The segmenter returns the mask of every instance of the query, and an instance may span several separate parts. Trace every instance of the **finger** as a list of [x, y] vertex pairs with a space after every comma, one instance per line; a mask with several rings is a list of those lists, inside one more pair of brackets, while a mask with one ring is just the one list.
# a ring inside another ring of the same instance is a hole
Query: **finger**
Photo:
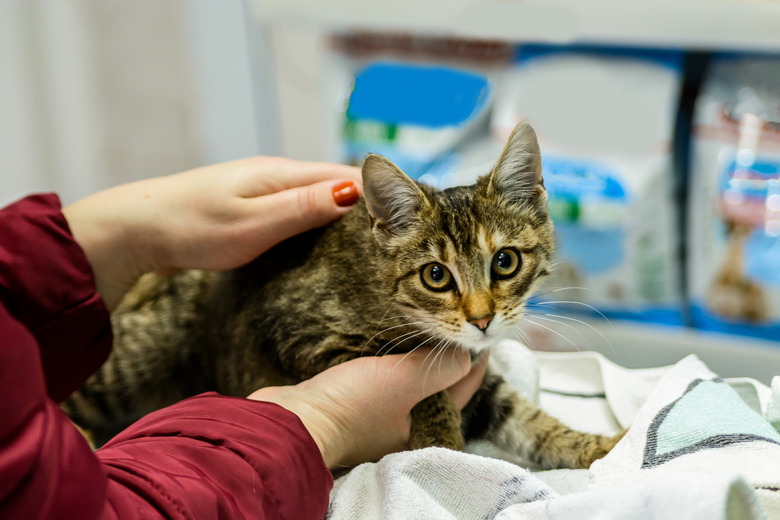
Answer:
[[261, 233], [265, 240], [274, 244], [305, 231], [326, 225], [349, 211], [360, 195], [360, 187], [350, 179], [342, 179], [337, 181], [326, 181], [302, 187], [287, 189], [280, 192], [252, 199], [246, 199], [252, 213], [258, 216], [258, 222], [269, 222], [268, 215], [273, 216], [272, 224]]
[[458, 408], [462, 409], [469, 401], [482, 384], [487, 369], [489, 358], [487, 353], [480, 358], [478, 362], [473, 365], [467, 375], [456, 383], [447, 389]]
[[287, 189], [305, 186], [329, 180], [350, 179], [360, 187], [362, 180], [360, 168], [339, 164], [319, 162], [307, 162], [275, 157], [256, 157], [242, 160], [241, 166], [256, 174], [247, 176], [248, 181], [242, 188], [242, 196], [251, 197], [277, 192]]
[[393, 392], [410, 407], [431, 395], [450, 387], [467, 375], [470, 369], [470, 356], [465, 350], [458, 348], [439, 354], [446, 357], [441, 363], [437, 362], [434, 367], [436, 353], [430, 348], [420, 348], [408, 354], [389, 355], [379, 358], [381, 365], [380, 370], [384, 371], [386, 379], [384, 386], [387, 391]]

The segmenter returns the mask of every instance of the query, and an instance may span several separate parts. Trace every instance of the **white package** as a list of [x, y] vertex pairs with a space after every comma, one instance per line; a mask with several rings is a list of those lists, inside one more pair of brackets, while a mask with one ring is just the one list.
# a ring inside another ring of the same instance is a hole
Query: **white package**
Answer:
[[696, 105], [692, 146], [688, 257], [689, 295], [693, 324], [698, 328], [757, 336], [772, 339], [780, 339], [780, 193], [780, 59], [769, 57], [740, 57], [723, 55], [713, 61]]
[[[515, 65], [502, 80], [495, 99], [492, 126], [496, 139], [502, 139], [519, 120], [528, 120], [536, 128], [543, 156], [543, 173], [549, 196], [549, 207], [556, 225], [557, 263], [546, 289], [546, 300], [580, 302], [567, 307], [572, 310], [588, 309], [580, 303], [591, 305], [610, 317], [629, 318], [675, 324], [684, 322], [680, 272], [678, 218], [674, 195], [676, 187], [672, 164], [672, 140], [681, 79], [680, 53], [568, 48], [559, 49], [535, 46], [522, 49]], [[554, 307], [546, 306], [538, 312], [554, 312]]]

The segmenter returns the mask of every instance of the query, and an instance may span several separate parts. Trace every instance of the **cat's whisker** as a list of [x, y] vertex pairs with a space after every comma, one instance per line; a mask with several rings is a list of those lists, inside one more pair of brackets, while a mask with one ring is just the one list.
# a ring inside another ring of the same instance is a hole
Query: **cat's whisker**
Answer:
[[402, 315], [384, 317], [379, 323], [389, 320], [394, 319], [408, 319], [412, 318], [412, 315], [406, 314]]
[[552, 263], [548, 266], [548, 270], [552, 273], [554, 273], [556, 268], [561, 265], [564, 264], [571, 264], [572, 262], [568, 260], [561, 260]]
[[525, 332], [525, 331], [518, 327], [514, 329], [513, 333], [516, 334], [516, 338], [523, 343], [529, 348], [533, 349], [533, 346], [529, 336]]
[[[380, 332], [376, 332], [385, 320], [388, 313], [393, 306], [393, 302], [390, 302], [388, 305], [381, 318], [374, 329], [377, 335]], [[361, 357], [365, 355], [365, 350], [368, 345], [370, 341], [373, 337], [368, 340], [362, 345], [360, 355]]]
[[448, 348], [452, 345], [452, 341], [451, 340], [444, 344], [442, 348], [442, 354], [439, 359], [439, 366], [438, 368], [440, 374], [441, 370], [441, 364], [443, 361], [444, 357], [444, 353], [448, 350], [453, 353], [453, 357], [452, 355], [451, 359], [454, 360], [454, 356], [455, 348]]
[[[425, 364], [430, 356], [435, 353], [437, 348], [443, 343], [444, 339], [442, 338], [441, 337], [439, 343], [436, 344], [426, 356], [421, 364], [420, 369], [421, 370], [423, 369], [422, 368]], [[427, 371], [426, 373], [426, 379], [427, 377]]]
[[526, 320], [535, 325], [551, 332], [568, 342], [576, 351], [581, 351], [581, 349], [577, 347], [575, 343], [565, 336], [557, 331], [537, 322], [533, 321], [530, 317], [526, 316]]
[[[435, 339], [435, 336], [430, 336], [430, 337], [415, 347], [415, 350], [422, 347], [427, 343], [432, 340]], [[423, 362], [424, 363], [430, 355], [430, 353], [429, 353]], [[434, 349], [436, 348], [435, 346]]]
[[426, 373], [425, 381], [427, 381], [427, 378], [430, 373], [430, 371], [436, 363], [436, 360], [439, 359], [439, 366], [437, 370], [440, 375], [441, 371], [441, 360], [443, 357], [444, 352], [446, 352], [449, 345], [449, 343], [446, 343], [440, 347], [442, 348], [436, 347], [437, 352], [432, 360], [428, 370]]
[[[408, 320], [413, 316], [404, 314], [404, 315], [393, 316], [387, 317], [387, 313], [393, 308], [393, 302], [390, 302], [385, 310], [384, 314], [382, 314], [382, 318], [378, 322], [375, 330], [379, 328], [382, 322], [392, 319], [399, 319]], [[368, 339], [366, 341], [361, 348], [360, 355], [363, 356], [367, 347], [375, 337], [385, 332], [390, 329], [385, 329], [378, 332]], [[410, 323], [406, 323], [407, 325]]]
[[451, 354], [452, 352], [451, 359], [451, 368], [455, 367], [454, 366], [454, 362], [455, 352], [456, 349], [452, 348], [454, 349], [450, 349]]
[[380, 319], [379, 323], [381, 323], [386, 320], [385, 319], [385, 318], [392, 307], [393, 306], [393, 302], [391, 301], [388, 305], [385, 311], [382, 316], [382, 319]]
[[570, 324], [548, 317], [553, 315], [545, 313], [541, 314], [529, 312], [526, 312], [526, 315], [530, 315], [538, 319], [555, 323], [568, 328], [578, 334], [584, 343], [588, 345], [588, 350], [592, 350], [585, 335], [578, 329]]
[[[439, 349], [433, 359], [431, 364], [431, 368], [438, 358], [440, 363], [443, 357], [443, 353], [447, 350], [451, 343], [448, 336], [446, 337], [443, 346], [441, 341], [435, 348]], [[440, 370], [441, 365], [439, 364], [439, 374], [441, 369]]]
[[[423, 379], [423, 387], [425, 387], [426, 382], [432, 368], [439, 354], [445, 350], [449, 344], [449, 336], [444, 336], [446, 337], [440, 339], [439, 343], [433, 347], [431, 351], [422, 362], [421, 369], [432, 353], [435, 354], [427, 370]], [[446, 341], [447, 343], [442, 346]]]
[[380, 410], [380, 415], [382, 408], [382, 400], [383, 402], [382, 396], [384, 396], [384, 390], [387, 383], [391, 375], [400, 364], [410, 355], [420, 347], [418, 345], [402, 356], [399, 360], [390, 370], [387, 374], [383, 382], [382, 387], [380, 391], [380, 398], [379, 402]]
[[578, 305], [586, 307], [591, 310], [595, 312], [612, 328], [612, 324], [610, 321], [603, 313], [593, 306], [583, 302], [572, 301], [566, 300], [560, 300], [558, 301], [553, 301], [533, 302], [532, 305], [559, 305], [563, 304], [572, 305]]
[[568, 320], [573, 321], [589, 328], [599, 335], [605, 342], [609, 347], [613, 354], [617, 353], [616, 352], [611, 342], [602, 332], [592, 325], [583, 320], [581, 320], [568, 316], [559, 315], [546, 313], [545, 315], [548, 316]]
[[384, 393], [384, 386], [386, 385], [387, 381], [392, 373], [407, 357], [421, 347], [418, 345], [413, 348], [402, 357], [392, 368], [385, 379], [383, 383], [382, 389], [380, 395]]
[[[376, 355], [381, 355], [388, 354], [395, 348], [399, 346], [404, 342], [408, 340], [423, 334], [427, 332], [426, 330], [414, 330], [403, 334], [392, 340], [378, 350]], [[399, 339], [404, 338], [403, 341]], [[393, 343], [397, 343], [394, 346]]]
[[534, 299], [539, 298], [546, 295], [568, 290], [576, 290], [591, 291], [592, 289], [587, 287], [573, 286], [562, 287], [556, 288], [541, 292], [537, 292], [525, 300], [530, 301]]
[[[420, 348], [426, 343], [431, 340], [436, 338], [432, 336], [427, 340], [411, 349], [411, 350], [402, 356], [397, 363], [393, 366], [383, 382], [382, 388], [379, 395], [384, 395], [384, 389], [388, 379], [392, 373], [399, 365], [405, 361], [407, 357]], [[445, 338], [441, 339], [438, 345], [432, 348], [432, 353], [440, 345], [442, 341], [446, 340], [446, 336]], [[428, 353], [425, 358], [421, 364], [421, 368], [423, 364], [424, 365], [431, 353]], [[382, 404], [382, 400], [380, 397], [380, 411]]]
[[364, 342], [362, 347], [364, 350], [366, 346], [370, 344], [372, 340], [376, 338], [376, 337], [389, 331], [400, 327], [417, 325], [426, 324], [426, 321], [417, 321], [419, 322], [404, 323], [388, 327], [380, 331], [375, 334], [370, 338]]

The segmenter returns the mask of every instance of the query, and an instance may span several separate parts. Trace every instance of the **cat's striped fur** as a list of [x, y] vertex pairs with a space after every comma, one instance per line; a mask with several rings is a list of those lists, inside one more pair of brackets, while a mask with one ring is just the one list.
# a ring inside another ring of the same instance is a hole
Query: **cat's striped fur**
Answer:
[[[437, 348], [430, 362], [447, 362], [447, 349], [467, 348], [476, 359], [500, 339], [513, 336], [524, 312], [525, 302], [548, 271], [554, 244], [536, 137], [529, 125], [521, 124], [513, 133], [493, 171], [471, 186], [438, 191], [411, 181], [389, 161], [371, 154], [363, 166], [365, 204], [360, 203], [340, 221], [285, 241], [245, 267], [224, 273], [186, 271], [167, 278], [145, 275], [113, 315], [115, 346], [108, 363], [63, 405], [75, 422], [103, 437], [142, 415], [185, 397], [209, 390], [242, 397], [263, 386], [297, 383], [329, 367], [360, 356], [408, 351], [423, 344]], [[586, 467], [610, 450], [616, 439], [573, 431], [520, 397], [500, 376], [489, 371], [480, 390], [461, 413], [444, 391], [429, 398], [413, 409], [411, 447], [440, 446], [462, 449], [465, 440], [482, 438], [541, 467]]]

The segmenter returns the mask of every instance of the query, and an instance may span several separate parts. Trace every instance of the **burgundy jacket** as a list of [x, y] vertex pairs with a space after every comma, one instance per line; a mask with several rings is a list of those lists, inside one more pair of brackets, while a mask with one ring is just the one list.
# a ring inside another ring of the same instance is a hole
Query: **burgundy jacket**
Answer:
[[209, 393], [194, 397], [144, 417], [94, 453], [56, 404], [82, 384], [108, 356], [112, 339], [109, 315], [96, 289], [91, 269], [81, 248], [74, 241], [55, 194], [30, 196], [0, 211], [0, 519], [182, 518], [280, 518], [289, 519], [324, 518], [333, 479], [324, 464], [316, 445], [296, 415], [276, 405]]

